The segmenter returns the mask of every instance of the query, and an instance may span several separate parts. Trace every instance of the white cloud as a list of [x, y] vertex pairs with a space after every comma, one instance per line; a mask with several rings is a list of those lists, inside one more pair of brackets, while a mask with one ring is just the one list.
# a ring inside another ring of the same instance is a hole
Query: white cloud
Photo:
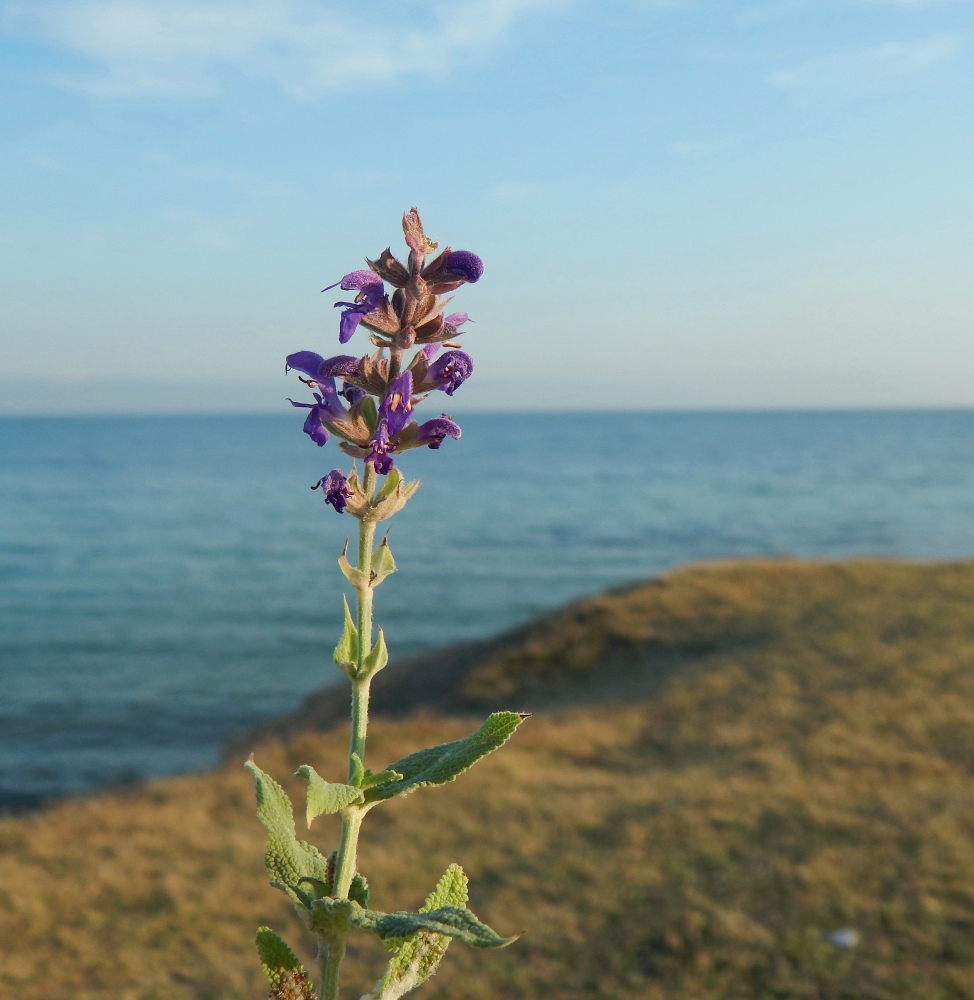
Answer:
[[297, 97], [352, 84], [387, 81], [410, 73], [434, 77], [499, 42], [519, 21], [559, 0], [456, 0], [452, 3], [374, 3], [356, 8], [331, 0], [39, 0], [33, 3], [15, 2], [4, 4], [0, 21], [5, 32], [32, 39], [85, 59], [94, 71], [49, 76], [51, 82], [105, 96], [152, 94], [194, 95], [215, 92], [228, 72], [270, 79]]
[[956, 40], [950, 36], [942, 35], [910, 43], [888, 43], [861, 50], [841, 52], [809, 60], [795, 67], [774, 72], [768, 77], [771, 83], [784, 87], [807, 88], [820, 88], [838, 85], [865, 85], [881, 83], [911, 76], [951, 57], [957, 49]]

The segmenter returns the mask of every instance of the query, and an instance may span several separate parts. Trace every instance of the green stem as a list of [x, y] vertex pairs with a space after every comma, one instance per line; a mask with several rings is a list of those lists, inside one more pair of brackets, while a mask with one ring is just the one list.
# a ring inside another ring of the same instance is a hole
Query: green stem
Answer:
[[320, 1000], [337, 1000], [339, 992], [339, 974], [341, 963], [345, 954], [346, 942], [344, 938], [334, 938], [326, 945], [319, 991]]
[[[336, 863], [335, 880], [330, 895], [339, 898], [347, 898], [355, 874], [358, 839], [364, 811], [355, 805], [342, 810], [342, 835]], [[352, 681], [351, 731], [349, 753], [349, 778], [354, 774], [353, 753], [364, 763], [370, 687], [370, 677], [356, 677]], [[356, 665], [359, 676], [363, 673], [365, 660], [372, 648], [372, 614], [373, 592], [371, 582], [356, 590], [357, 598], [358, 659]], [[338, 996], [340, 967], [345, 951], [345, 939], [335, 939], [329, 944], [322, 966], [320, 1000], [335, 1000]], [[371, 577], [375, 521], [360, 521], [357, 566], [368, 582]], [[363, 485], [366, 495], [371, 498], [375, 491], [376, 475], [373, 465], [366, 463]]]
[[331, 895], [338, 898], [347, 898], [356, 867], [357, 844], [364, 811], [356, 806], [351, 806], [342, 811], [342, 836], [336, 864], [335, 883], [332, 889]]

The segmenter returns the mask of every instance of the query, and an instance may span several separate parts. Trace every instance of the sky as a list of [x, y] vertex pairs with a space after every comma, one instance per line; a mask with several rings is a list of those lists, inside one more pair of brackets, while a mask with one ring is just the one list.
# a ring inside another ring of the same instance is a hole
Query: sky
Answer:
[[[340, 354], [330, 284], [388, 245], [401, 248], [400, 213], [416, 204], [432, 237], [482, 256], [486, 274], [454, 299], [474, 319], [463, 339], [477, 372], [452, 400], [452, 410], [973, 406], [974, 402], [973, 4], [959, 0], [460, 0], [451, 3], [309, 0], [0, 0], [0, 413], [283, 410], [299, 385], [284, 378], [283, 357], [297, 349]], [[370, 349], [361, 333], [351, 349]]]

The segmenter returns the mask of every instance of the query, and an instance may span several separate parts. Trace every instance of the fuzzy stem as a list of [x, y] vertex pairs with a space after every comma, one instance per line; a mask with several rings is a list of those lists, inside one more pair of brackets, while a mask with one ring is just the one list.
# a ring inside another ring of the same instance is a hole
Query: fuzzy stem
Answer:
[[[347, 898], [355, 874], [358, 838], [364, 812], [355, 805], [342, 810], [342, 835], [336, 863], [335, 881], [330, 894], [338, 898]], [[349, 778], [354, 774], [353, 753], [364, 763], [369, 700], [370, 678], [358, 676], [352, 679], [351, 731], [349, 753]], [[372, 615], [373, 589], [370, 582], [356, 589], [358, 644], [357, 674], [363, 674], [365, 660], [372, 648]], [[336, 1000], [338, 995], [340, 966], [345, 952], [345, 940], [335, 938], [329, 946], [322, 967], [320, 1000]], [[363, 572], [366, 580], [370, 581], [375, 530], [375, 522], [363, 520], [359, 522], [359, 535], [357, 568]], [[376, 474], [373, 464], [365, 463], [363, 487], [369, 499], [375, 494]]]
[[342, 811], [342, 836], [336, 865], [335, 882], [330, 895], [339, 898], [346, 898], [355, 872], [358, 839], [364, 812], [356, 806], [352, 806]]
[[322, 965], [322, 974], [318, 993], [321, 1000], [337, 1000], [339, 992], [339, 974], [341, 963], [345, 953], [346, 943], [344, 938], [336, 938], [331, 940], [325, 949], [326, 953]]

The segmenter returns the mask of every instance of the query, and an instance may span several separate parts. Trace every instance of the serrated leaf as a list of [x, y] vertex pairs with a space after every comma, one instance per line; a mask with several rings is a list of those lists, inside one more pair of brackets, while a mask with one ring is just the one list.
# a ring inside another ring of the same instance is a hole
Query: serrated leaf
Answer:
[[386, 538], [385, 537], [379, 547], [374, 551], [372, 559], [372, 584], [375, 588], [388, 576], [396, 571], [396, 565]]
[[370, 893], [367, 880], [361, 873], [356, 872], [353, 877], [351, 885], [349, 889], [348, 898], [353, 901], [358, 903], [364, 908], [368, 907]]
[[[427, 980], [436, 970], [450, 944], [451, 937], [425, 930], [416, 934], [401, 945], [390, 960], [385, 974], [377, 983], [371, 996], [385, 1000], [395, 1000]], [[418, 912], [429, 913], [444, 906], [464, 907], [467, 901], [467, 879], [460, 865], [451, 864]]]
[[464, 907], [468, 900], [468, 879], [460, 865], [454, 863], [450, 865], [431, 894], [427, 898], [419, 912], [427, 913], [444, 906]]
[[261, 964], [271, 989], [276, 991], [281, 987], [283, 975], [288, 972], [306, 976], [305, 968], [284, 940], [275, 932], [265, 925], [257, 929], [255, 941]]
[[365, 802], [374, 802], [409, 793], [422, 786], [443, 784], [453, 780], [479, 760], [505, 743], [523, 720], [521, 715], [511, 712], [493, 713], [478, 730], [464, 739], [426, 749], [410, 755], [390, 765], [389, 769], [404, 775], [402, 781], [378, 784], [365, 792]]
[[471, 946], [481, 948], [497, 948], [505, 946], [516, 940], [521, 934], [503, 937], [481, 921], [467, 908], [447, 904], [428, 913], [413, 913], [402, 911], [381, 915], [371, 928], [372, 933], [384, 940], [407, 938], [419, 931], [428, 931], [460, 939]]
[[317, 815], [337, 813], [352, 803], [363, 801], [364, 795], [361, 789], [352, 785], [326, 782], [309, 765], [301, 765], [294, 775], [308, 781], [306, 805], [306, 820], [309, 827]]
[[340, 666], [348, 664], [355, 665], [358, 660], [358, 632], [350, 611], [347, 600], [343, 594], [344, 614], [344, 627], [342, 636], [334, 652], [334, 662]]
[[291, 802], [282, 787], [252, 761], [247, 761], [245, 765], [255, 777], [258, 817], [269, 833], [264, 861], [272, 884], [288, 894], [292, 901], [309, 908], [312, 898], [300, 887], [300, 879], [307, 877], [328, 883], [328, 868], [326, 860], [314, 846], [296, 838]]
[[374, 775], [369, 769], [365, 771], [357, 787], [366, 789], [375, 785], [389, 782], [402, 780], [403, 775], [391, 769], [387, 769]]
[[358, 676], [363, 678], [372, 676], [387, 665], [389, 657], [382, 628], [378, 627], [377, 641], [363, 661], [362, 668]]

